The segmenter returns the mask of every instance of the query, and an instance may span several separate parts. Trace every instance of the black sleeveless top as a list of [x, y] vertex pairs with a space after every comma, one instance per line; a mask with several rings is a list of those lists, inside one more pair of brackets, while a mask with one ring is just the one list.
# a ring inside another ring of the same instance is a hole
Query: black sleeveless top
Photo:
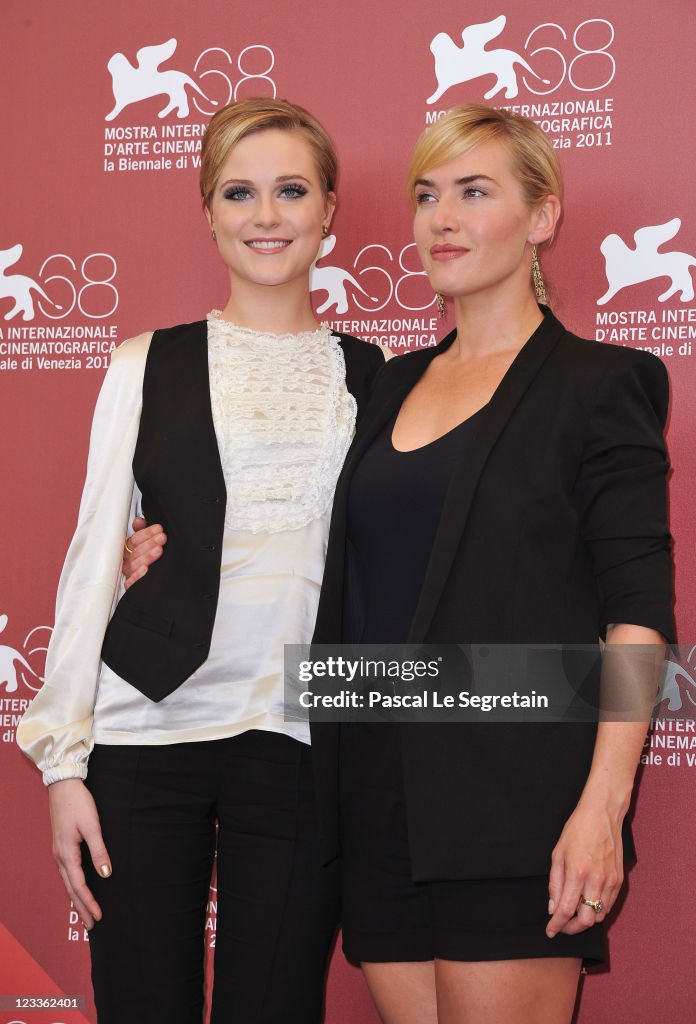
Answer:
[[406, 643], [416, 609], [452, 472], [471, 442], [472, 426], [480, 411], [432, 442], [416, 449], [402, 452], [393, 447], [392, 434], [398, 412], [390, 419], [363, 456], [354, 473], [349, 492], [343, 643]]

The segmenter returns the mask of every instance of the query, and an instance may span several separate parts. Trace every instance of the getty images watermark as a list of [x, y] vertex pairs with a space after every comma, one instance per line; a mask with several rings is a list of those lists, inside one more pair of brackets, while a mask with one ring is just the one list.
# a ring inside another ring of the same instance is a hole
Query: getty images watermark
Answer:
[[284, 714], [290, 721], [345, 722], [391, 721], [410, 722], [547, 722], [646, 721], [652, 717], [694, 718], [696, 714], [696, 685], [689, 662], [695, 646], [670, 647], [666, 658], [663, 646], [641, 645], [608, 645], [601, 653], [596, 644], [518, 645], [484, 644], [454, 645], [286, 645]]

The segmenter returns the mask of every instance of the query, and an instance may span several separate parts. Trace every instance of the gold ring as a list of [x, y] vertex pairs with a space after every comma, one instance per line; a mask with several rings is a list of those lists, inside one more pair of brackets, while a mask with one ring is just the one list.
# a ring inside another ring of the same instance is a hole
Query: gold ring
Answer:
[[602, 912], [604, 908], [601, 899], [588, 899], [581, 895], [580, 899], [580, 903], [590, 908], [598, 915]]
[[124, 548], [126, 552], [130, 555], [134, 554], [133, 553], [133, 551], [128, 545], [127, 541], [128, 540], [124, 541]]

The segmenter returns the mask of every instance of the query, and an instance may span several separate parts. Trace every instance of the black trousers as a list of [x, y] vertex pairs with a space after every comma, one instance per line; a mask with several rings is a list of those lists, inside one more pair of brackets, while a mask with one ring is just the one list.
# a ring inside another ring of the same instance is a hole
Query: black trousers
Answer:
[[202, 1018], [204, 941], [211, 874], [217, 849], [217, 927], [211, 1024], [319, 1024], [322, 1017], [325, 973], [338, 918], [337, 865], [321, 866], [318, 848], [310, 748], [282, 734], [252, 731], [225, 740], [160, 746], [97, 746], [90, 758], [88, 784], [96, 802], [113, 869], [112, 878], [100, 879], [86, 854], [82, 856], [88, 883], [104, 913], [90, 933], [92, 976], [99, 1024], [200, 1024]]

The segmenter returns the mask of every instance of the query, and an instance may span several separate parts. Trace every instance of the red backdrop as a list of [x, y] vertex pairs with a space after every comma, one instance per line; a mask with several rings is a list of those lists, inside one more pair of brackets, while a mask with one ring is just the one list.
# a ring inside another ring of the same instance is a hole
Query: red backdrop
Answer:
[[[679, 0], [657, 9], [645, 0], [531, 0], [490, 5], [442, 0], [435, 10], [408, 0], [307, 5], [269, 0], [261, 8], [203, 0], [194, 8], [158, 0], [95, 6], [87, 0], [5, 0], [0, 15], [0, 54], [5, 75], [0, 97], [4, 143], [0, 238], [0, 384], [3, 450], [0, 514], [0, 754], [3, 777], [2, 827], [3, 929], [0, 933], [0, 992], [23, 996], [57, 993], [86, 996], [83, 1012], [0, 1005], [0, 1020], [29, 1024], [92, 1020], [86, 943], [75, 923], [51, 859], [45, 794], [37, 774], [13, 744], [17, 718], [40, 684], [57, 579], [78, 507], [93, 403], [113, 346], [137, 332], [200, 317], [226, 300], [227, 277], [212, 247], [199, 204], [196, 168], [202, 128], [212, 111], [235, 95], [274, 94], [305, 104], [329, 126], [341, 154], [340, 204], [331, 239], [313, 279], [317, 309], [340, 328], [403, 349], [431, 343], [442, 332], [427, 283], [418, 273], [403, 182], [407, 153], [423, 127], [455, 103], [471, 100], [514, 106], [541, 122], [561, 151], [567, 184], [565, 222], [545, 268], [557, 291], [556, 312], [579, 335], [656, 350], [665, 359], [674, 389], [669, 438], [672, 456], [671, 511], [676, 547], [677, 616], [682, 644], [694, 637], [696, 556], [689, 540], [693, 518], [690, 485], [694, 470], [692, 390], [696, 384], [694, 275], [696, 232], [692, 167], [696, 153], [690, 119], [694, 90], [692, 3]], [[696, 741], [688, 723], [686, 733], [656, 733], [646, 746], [635, 821], [640, 862], [631, 875], [629, 897], [610, 929], [611, 966], [584, 980], [579, 1024], [631, 1021], [683, 1024], [696, 1020], [692, 915], [696, 828], [691, 814]], [[359, 974], [338, 953], [330, 974], [328, 1024], [376, 1021]], [[132, 72], [138, 49], [163, 46], [140, 56], [140, 72]], [[214, 891], [208, 933], [214, 942]]]

